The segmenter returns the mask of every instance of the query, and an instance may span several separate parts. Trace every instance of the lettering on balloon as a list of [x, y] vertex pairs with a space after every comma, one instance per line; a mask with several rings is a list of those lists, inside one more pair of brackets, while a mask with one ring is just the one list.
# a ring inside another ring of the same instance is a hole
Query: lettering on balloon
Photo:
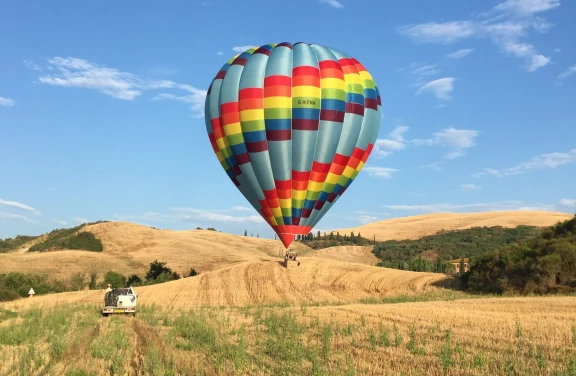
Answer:
[[302, 105], [300, 104], [305, 105], [316, 105], [316, 101], [314, 100], [299, 100], [298, 99], [297, 104]]

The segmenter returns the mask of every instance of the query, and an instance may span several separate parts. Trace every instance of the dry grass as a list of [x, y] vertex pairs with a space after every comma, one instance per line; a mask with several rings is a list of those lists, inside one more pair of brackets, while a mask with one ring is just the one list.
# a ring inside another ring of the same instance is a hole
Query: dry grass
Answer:
[[360, 233], [364, 238], [372, 239], [374, 235], [377, 241], [411, 239], [415, 239], [434, 234], [443, 229], [448, 230], [465, 229], [473, 227], [493, 226], [514, 227], [521, 225], [537, 226], [541, 227], [554, 225], [558, 222], [571, 219], [574, 215], [559, 212], [535, 211], [503, 211], [499, 212], [428, 214], [389, 219], [370, 223], [359, 227], [335, 230], [341, 234]]
[[[444, 274], [411, 272], [370, 266], [357, 263], [350, 263], [305, 257], [301, 257], [301, 266], [289, 271], [280, 265], [280, 258], [262, 262], [248, 262], [191, 277], [156, 285], [146, 286], [136, 288], [140, 301], [165, 307], [176, 308], [185, 308], [197, 306], [242, 306], [258, 304], [316, 302], [333, 302], [342, 303], [357, 302], [363, 299], [379, 299], [383, 297], [412, 294], [439, 289], [432, 284], [448, 279]], [[52, 305], [59, 302], [91, 302], [100, 303], [104, 294], [100, 291], [83, 291], [39, 296], [6, 303], [6, 308], [15, 309], [33, 304]]]
[[137, 318], [121, 317], [100, 318], [94, 305], [65, 305], [41, 309], [31, 308], [2, 317], [0, 310], [0, 374], [13, 375], [182, 375], [510, 375], [576, 375], [576, 300], [571, 297], [548, 297], [544, 298], [501, 298], [392, 304], [327, 306], [216, 308], [196, 308], [189, 310], [171, 310], [155, 305], [142, 306]]

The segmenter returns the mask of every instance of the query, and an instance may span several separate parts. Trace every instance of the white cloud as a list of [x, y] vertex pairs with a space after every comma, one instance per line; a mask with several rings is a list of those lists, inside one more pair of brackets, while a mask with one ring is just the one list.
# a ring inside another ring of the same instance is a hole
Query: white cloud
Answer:
[[500, 10], [505, 12], [509, 12], [517, 16], [525, 16], [547, 11], [555, 8], [560, 6], [560, 0], [507, 0], [495, 6], [495, 10]]
[[207, 91], [198, 89], [186, 84], [182, 84], [167, 80], [146, 80], [134, 74], [96, 64], [83, 59], [71, 57], [63, 58], [59, 56], [48, 60], [48, 70], [54, 73], [39, 76], [39, 81], [48, 85], [72, 88], [83, 88], [95, 90], [118, 99], [130, 101], [141, 95], [144, 91], [165, 89], [182, 90], [185, 94], [162, 93], [152, 98], [155, 100], [168, 99], [190, 104], [193, 111], [203, 116], [204, 106], [204, 101]]
[[415, 139], [410, 142], [416, 145], [424, 145], [428, 146], [437, 145], [444, 146], [453, 150], [445, 156], [449, 159], [454, 159], [464, 155], [466, 149], [470, 148], [476, 145], [475, 140], [479, 133], [479, 131], [473, 130], [466, 130], [451, 128], [447, 128], [437, 132], [435, 132], [432, 139]]
[[232, 52], [233, 51], [237, 53], [242, 53], [246, 51], [247, 50], [254, 48], [259, 48], [256, 46], [251, 45], [247, 45], [245, 46], [236, 46], [232, 48]]
[[38, 65], [32, 61], [28, 60], [23, 60], [23, 64], [29, 69], [38, 71], [42, 71], [42, 68]]
[[219, 56], [220, 56], [225, 54], [221, 51], [220, 51], [215, 54]]
[[10, 98], [2, 97], [0, 97], [0, 106], [9, 107], [13, 107], [16, 103], [16, 101]]
[[560, 82], [569, 77], [576, 74], [576, 64], [575, 64], [559, 75], [558, 76], [557, 78], [559, 82]]
[[38, 224], [38, 222], [33, 220], [28, 217], [23, 215], [10, 213], [4, 212], [0, 212], [0, 218], [18, 220], [33, 224]]
[[255, 211], [255, 209], [251, 207], [239, 206], [234, 206], [230, 209], [233, 211], [242, 212], [250, 212]]
[[479, 190], [481, 187], [475, 184], [463, 184], [462, 186], [461, 184], [461, 189], [466, 191]]
[[445, 22], [443, 23], [431, 22], [415, 25], [413, 24], [400, 27], [398, 30], [401, 34], [405, 35], [418, 42], [430, 42], [435, 43], [450, 44], [462, 39], [468, 38], [474, 35], [476, 25], [470, 21], [454, 21], [452, 22]]
[[204, 117], [204, 108], [207, 90], [197, 89], [189, 85], [178, 85], [178, 87], [189, 93], [185, 95], [176, 95], [168, 93], [162, 93], [155, 96], [152, 100], [173, 100], [189, 104], [191, 108], [191, 110], [197, 114], [195, 117], [200, 118]]
[[560, 201], [561, 205], [571, 207], [575, 207], [576, 205], [576, 199], [563, 199], [561, 200]]
[[421, 24], [404, 25], [398, 29], [399, 33], [408, 37], [417, 42], [446, 44], [450, 44], [473, 37], [482, 38], [487, 38], [503, 52], [525, 60], [525, 68], [528, 72], [532, 72], [551, 63], [551, 58], [538, 53], [534, 46], [520, 41], [531, 30], [538, 32], [546, 32], [552, 25], [536, 14], [554, 9], [560, 6], [560, 0], [507, 0], [493, 7], [490, 11], [481, 14], [474, 19], [443, 22], [429, 22]]
[[500, 170], [491, 168], [486, 168], [480, 172], [472, 175], [475, 177], [480, 177], [486, 175], [490, 175], [500, 177], [515, 175], [521, 174], [531, 170], [546, 169], [554, 169], [560, 166], [572, 163], [576, 160], [576, 149], [573, 149], [567, 152], [556, 152], [539, 155], [526, 162], [521, 163], [516, 166], [509, 168]]
[[369, 175], [377, 177], [387, 178], [391, 178], [393, 173], [399, 170], [393, 168], [377, 167], [364, 167], [363, 170], [365, 170]]
[[0, 205], [7, 206], [9, 207], [18, 209], [33, 213], [34, 214], [40, 215], [41, 213], [37, 210], [32, 207], [28, 206], [28, 205], [13, 201], [9, 201], [1, 199], [0, 200]]
[[515, 201], [510, 201], [483, 203], [461, 204], [440, 203], [421, 205], [382, 205], [382, 207], [392, 210], [405, 211], [428, 212], [459, 212], [463, 211], [467, 212], [472, 211], [496, 211], [519, 210], [555, 210], [555, 205], [539, 204], [527, 204], [521, 201]]
[[404, 149], [405, 143], [404, 134], [409, 128], [405, 126], [397, 126], [394, 130], [389, 133], [388, 138], [384, 139], [380, 139], [376, 140], [373, 153], [380, 156], [386, 156], [392, 153], [392, 152]]
[[423, 85], [416, 93], [418, 95], [424, 93], [430, 93], [438, 99], [442, 101], [448, 101], [452, 98], [450, 95], [454, 89], [454, 78], [450, 77], [445, 77], [447, 78], [442, 78], [431, 81]]
[[340, 1], [336, 0], [317, 0], [321, 3], [329, 5], [336, 8], [343, 8], [344, 6]]
[[441, 171], [440, 163], [436, 162], [434, 163], [433, 163], [421, 166], [421, 167], [429, 169], [436, 171]]
[[61, 220], [56, 219], [52, 219], [52, 222], [62, 225], [67, 225], [68, 223], [68, 222]]
[[473, 49], [460, 49], [460, 50], [450, 53], [446, 55], [447, 58], [456, 59], [464, 58], [465, 57], [472, 53], [475, 50]]
[[362, 224], [366, 224], [374, 222], [383, 219], [383, 217], [387, 217], [391, 214], [389, 213], [372, 212], [362, 211], [357, 211], [355, 220], [361, 223]]
[[214, 211], [208, 210], [202, 210], [191, 208], [173, 208], [172, 211], [179, 214], [178, 219], [183, 221], [192, 222], [200, 220], [204, 221], [227, 222], [243, 222], [262, 223], [266, 223], [264, 219], [260, 215], [244, 216], [231, 216], [215, 210]]
[[81, 217], [74, 217], [73, 220], [74, 221], [81, 224], [83, 223], [87, 223], [90, 222], [89, 220]]
[[174, 83], [167, 81], [154, 81], [146, 82], [134, 74], [120, 71], [114, 68], [110, 68], [98, 65], [79, 58], [67, 57], [69, 58], [55, 57], [49, 60], [49, 70], [58, 72], [54, 74], [41, 76], [39, 80], [43, 83], [56, 86], [86, 88], [93, 89], [118, 99], [127, 100], [132, 100], [141, 94], [142, 90], [153, 88], [162, 88], [173, 87]]

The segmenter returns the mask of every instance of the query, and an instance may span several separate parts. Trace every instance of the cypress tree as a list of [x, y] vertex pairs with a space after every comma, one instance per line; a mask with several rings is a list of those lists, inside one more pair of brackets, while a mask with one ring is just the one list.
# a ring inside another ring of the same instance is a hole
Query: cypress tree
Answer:
[[463, 276], [465, 272], [464, 261], [463, 257], [461, 257], [460, 260], [460, 270], [459, 272], [460, 276]]

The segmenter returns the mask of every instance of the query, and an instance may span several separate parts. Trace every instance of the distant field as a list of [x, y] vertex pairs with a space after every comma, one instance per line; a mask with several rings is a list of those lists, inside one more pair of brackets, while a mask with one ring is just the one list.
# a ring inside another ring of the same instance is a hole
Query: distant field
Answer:
[[227, 308], [223, 307], [183, 310], [148, 304], [142, 305], [136, 317], [100, 317], [96, 305], [66, 304], [40, 309], [30, 307], [17, 312], [0, 309], [0, 374], [15, 375], [176, 375], [473, 375], [574, 375], [576, 371], [576, 301], [573, 297], [497, 298], [446, 301], [439, 295], [435, 301], [393, 304], [315, 305]]
[[375, 236], [377, 241], [411, 239], [417, 239], [429, 235], [434, 234], [443, 229], [448, 230], [465, 229], [473, 227], [493, 226], [514, 227], [521, 225], [525, 225], [542, 227], [554, 225], [558, 222], [570, 219], [575, 215], [558, 212], [534, 211], [501, 211], [499, 212], [464, 213], [443, 213], [419, 215], [383, 220], [352, 228], [334, 230], [334, 233], [347, 234], [360, 232], [363, 237], [371, 239]]

